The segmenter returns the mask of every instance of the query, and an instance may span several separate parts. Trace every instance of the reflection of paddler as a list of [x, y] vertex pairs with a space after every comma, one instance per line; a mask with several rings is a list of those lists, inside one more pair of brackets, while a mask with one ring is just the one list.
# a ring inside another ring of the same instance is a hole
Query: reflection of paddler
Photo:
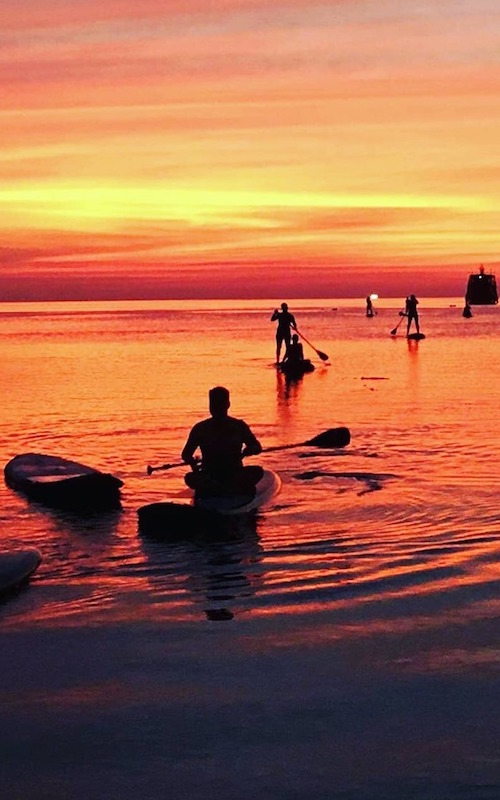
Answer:
[[281, 305], [281, 311], [275, 309], [271, 318], [271, 321], [278, 321], [278, 324], [276, 334], [276, 363], [279, 363], [280, 359], [281, 346], [285, 342], [285, 357], [289, 348], [291, 340], [291, 327], [296, 328], [295, 316], [288, 311], [288, 306], [284, 301]]
[[[230, 517], [219, 520], [215, 531], [198, 523], [193, 528], [192, 537], [187, 537], [182, 547], [172, 547], [170, 537], [165, 538], [160, 531], [158, 536], [151, 532], [140, 537], [140, 545], [146, 560], [145, 576], [157, 601], [167, 607], [171, 604], [172, 590], [182, 585], [183, 592], [179, 603], [191, 603], [210, 620], [229, 620], [253, 597], [261, 582], [262, 571], [257, 566], [263, 559], [264, 551], [257, 532], [258, 518], [254, 514]], [[179, 530], [179, 539], [184, 539]]]
[[[185, 476], [186, 484], [199, 495], [219, 495], [253, 493], [257, 482], [262, 478], [263, 471], [260, 466], [243, 466], [242, 460], [247, 456], [258, 455], [262, 450], [261, 444], [244, 421], [227, 415], [230, 404], [229, 391], [224, 387], [218, 386], [209, 391], [209, 406], [211, 417], [196, 424], [192, 429], [181, 455], [182, 459], [191, 466], [193, 471]], [[201, 464], [194, 454], [198, 448], [201, 452]]]

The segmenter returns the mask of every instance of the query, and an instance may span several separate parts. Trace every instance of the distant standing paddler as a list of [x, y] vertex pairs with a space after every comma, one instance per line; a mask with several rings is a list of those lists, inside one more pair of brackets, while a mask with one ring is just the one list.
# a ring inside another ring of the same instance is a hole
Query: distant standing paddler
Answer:
[[369, 317], [373, 317], [374, 315], [374, 311], [372, 301], [370, 296], [366, 296], [366, 316]]
[[284, 342], [285, 346], [285, 358], [289, 348], [291, 340], [291, 328], [296, 329], [296, 324], [294, 316], [289, 312], [287, 303], [283, 302], [281, 305], [281, 312], [276, 307], [270, 321], [278, 321], [278, 324], [276, 334], [276, 363], [279, 364], [280, 358], [281, 347]]
[[407, 316], [407, 337], [410, 332], [411, 322], [414, 321], [416, 328], [417, 334], [421, 333], [420, 332], [419, 323], [419, 317], [417, 307], [419, 302], [413, 293], [406, 298], [405, 305], [405, 313]]

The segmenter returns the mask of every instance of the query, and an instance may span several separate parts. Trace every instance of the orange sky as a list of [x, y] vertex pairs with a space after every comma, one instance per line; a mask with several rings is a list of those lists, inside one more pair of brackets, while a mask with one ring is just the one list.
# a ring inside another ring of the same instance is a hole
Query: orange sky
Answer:
[[0, 300], [102, 297], [351, 296], [374, 290], [382, 294], [463, 294], [468, 271], [481, 263], [496, 268], [500, 203], [500, 7], [496, 0], [426, 0], [417, 4], [404, 0], [313, 2], [302, 0], [105, 0], [18, 0], [2, 5], [0, 12], [2, 106], [0, 112]]

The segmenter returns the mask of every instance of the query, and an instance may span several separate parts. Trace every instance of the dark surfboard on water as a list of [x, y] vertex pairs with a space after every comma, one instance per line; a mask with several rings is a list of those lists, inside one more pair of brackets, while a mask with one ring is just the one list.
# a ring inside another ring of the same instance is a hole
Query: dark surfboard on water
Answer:
[[418, 341], [422, 340], [426, 338], [424, 334], [420, 333], [412, 333], [407, 336], [408, 341], [409, 340]]
[[22, 550], [8, 551], [0, 554], [0, 594], [11, 592], [26, 582], [38, 567], [42, 559], [40, 552], [35, 548], [29, 548]]
[[116, 509], [120, 508], [120, 489], [123, 484], [121, 480], [112, 475], [74, 461], [55, 456], [36, 453], [24, 453], [12, 458], [4, 468], [5, 481], [7, 485], [31, 499], [50, 507], [74, 511], [89, 512]]
[[306, 374], [314, 371], [315, 367], [309, 359], [305, 359], [295, 362], [294, 361], [288, 362], [289, 361], [281, 362], [277, 368], [289, 378], [299, 378]]

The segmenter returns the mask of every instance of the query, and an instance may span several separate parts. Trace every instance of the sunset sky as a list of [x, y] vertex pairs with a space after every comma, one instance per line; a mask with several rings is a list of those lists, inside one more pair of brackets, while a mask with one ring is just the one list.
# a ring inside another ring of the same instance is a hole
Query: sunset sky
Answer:
[[4, 0], [0, 12], [0, 70], [2, 93], [0, 116], [0, 300], [159, 297], [238, 297], [361, 296], [372, 290], [384, 294], [463, 294], [468, 272], [482, 263], [493, 271], [500, 262], [500, 6], [497, 0], [399, 0], [319, 2], [284, 0]]

